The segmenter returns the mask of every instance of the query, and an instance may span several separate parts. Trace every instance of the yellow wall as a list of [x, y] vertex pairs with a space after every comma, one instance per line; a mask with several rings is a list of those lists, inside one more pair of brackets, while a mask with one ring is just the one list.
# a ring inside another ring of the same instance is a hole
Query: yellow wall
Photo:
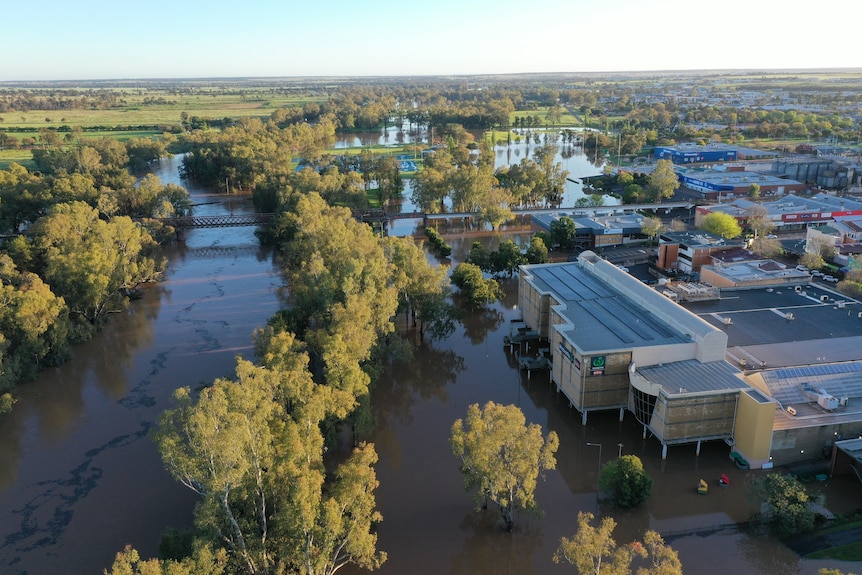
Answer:
[[744, 392], [740, 392], [734, 435], [735, 443], [734, 449], [742, 454], [749, 463], [752, 468], [759, 468], [765, 463], [769, 461], [775, 412], [777, 404], [772, 401], [765, 403], [759, 402]]

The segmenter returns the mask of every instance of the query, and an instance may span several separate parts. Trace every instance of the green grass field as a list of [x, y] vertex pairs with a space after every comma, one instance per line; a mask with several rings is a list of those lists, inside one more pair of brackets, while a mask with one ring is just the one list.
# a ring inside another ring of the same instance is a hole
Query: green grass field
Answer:
[[0, 150], [0, 169], [4, 170], [8, 168], [11, 163], [18, 163], [30, 169], [35, 169], [32, 159], [32, 155], [29, 150], [16, 150], [18, 149], [8, 150]]
[[[528, 111], [516, 111], [510, 115], [510, 122], [513, 126], [516, 117], [534, 117], [538, 116], [542, 125], [534, 127], [541, 127], [550, 126], [547, 117], [549, 108], [546, 107]], [[580, 119], [568, 113], [562, 113], [559, 123], [555, 124], [556, 127], [579, 127], [583, 125]]]
[[88, 109], [17, 111], [0, 114], [0, 126], [11, 132], [23, 128], [31, 130], [45, 128], [73, 127], [180, 126], [182, 111], [191, 116], [213, 119], [251, 117], [267, 118], [278, 108], [301, 106], [310, 101], [325, 101], [325, 97], [309, 96], [289, 96], [270, 89], [245, 88], [232, 91], [213, 91], [197, 90], [192, 93], [176, 94], [167, 91], [144, 89], [114, 90], [119, 96], [116, 108], [92, 110]]

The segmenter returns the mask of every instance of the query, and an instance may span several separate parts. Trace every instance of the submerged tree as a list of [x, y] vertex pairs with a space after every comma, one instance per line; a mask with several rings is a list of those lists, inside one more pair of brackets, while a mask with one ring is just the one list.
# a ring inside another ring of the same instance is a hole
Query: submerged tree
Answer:
[[377, 483], [373, 465], [378, 459], [372, 445], [362, 445], [330, 475], [323, 463], [324, 440], [320, 423], [353, 402], [342, 390], [314, 383], [307, 368], [308, 359], [290, 334], [270, 334], [261, 354], [269, 367], [260, 367], [239, 359], [235, 379], [219, 379], [195, 400], [187, 387], [176, 392], [178, 407], [162, 414], [155, 437], [170, 474], [201, 496], [194, 518], [198, 531], [213, 544], [228, 550], [232, 572], [265, 575], [293, 571], [313, 575], [330, 575], [349, 562], [371, 570], [381, 565], [386, 555], [377, 551], [373, 525], [382, 519], [376, 509], [374, 493]]
[[477, 403], [469, 406], [466, 420], [458, 419], [452, 426], [450, 443], [453, 453], [461, 459], [466, 489], [476, 489], [475, 500], [478, 506], [486, 506], [489, 501], [499, 505], [501, 516], [508, 530], [513, 530], [515, 514], [516, 509], [537, 510], [534, 494], [540, 472], [556, 468], [555, 454], [559, 444], [556, 432], [549, 432], [547, 438], [543, 438], [541, 426], [534, 424], [527, 425], [524, 415], [518, 407], [513, 405], [505, 406], [489, 402], [482, 409]]
[[648, 559], [650, 566], [637, 568], [636, 575], [682, 575], [683, 571], [677, 552], [667, 545], [657, 532], [649, 530], [645, 533], [643, 542], [637, 541], [619, 547], [613, 537], [613, 532], [616, 526], [615, 519], [608, 517], [602, 519], [598, 527], [594, 527], [591, 523], [594, 517], [591, 513], [580, 512], [577, 518], [578, 528], [575, 534], [570, 538], [563, 537], [553, 557], [555, 563], [567, 563], [573, 565], [579, 575], [630, 575], [632, 562], [636, 559]]
[[624, 508], [632, 508], [647, 500], [651, 493], [653, 482], [652, 478], [647, 474], [640, 459], [633, 455], [625, 455], [604, 465], [602, 469], [599, 482], [601, 490], [609, 493], [614, 503]]
[[750, 485], [749, 497], [754, 501], [765, 505], [767, 509], [766, 517], [780, 535], [785, 536], [809, 531], [813, 529], [816, 515], [811, 506], [813, 502], [808, 492], [795, 476], [776, 473], [771, 474], [755, 479]]
[[498, 282], [491, 278], [484, 278], [482, 271], [476, 264], [462, 263], [457, 266], [451, 276], [452, 283], [461, 290], [466, 299], [469, 308], [479, 308], [500, 298], [502, 293]]

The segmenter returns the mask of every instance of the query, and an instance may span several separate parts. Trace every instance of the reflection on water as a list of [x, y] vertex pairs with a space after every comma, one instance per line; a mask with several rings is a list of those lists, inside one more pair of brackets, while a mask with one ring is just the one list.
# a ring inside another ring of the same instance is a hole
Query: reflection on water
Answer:
[[[725, 575], [729, 572], [774, 575], [789, 573], [814, 575], [820, 566], [829, 564], [851, 571], [849, 564], [802, 560], [772, 537], [714, 528], [747, 520], [754, 510], [746, 498], [746, 483], [763, 472], [738, 470], [728, 458], [728, 447], [722, 442], [704, 443], [699, 457], [693, 445], [669, 447], [668, 459], [661, 460], [661, 445], [652, 437], [643, 438], [643, 428], [627, 413], [621, 423], [618, 412], [590, 414], [586, 427], [562, 394], [556, 392], [545, 373], [521, 374], [501, 341], [519, 312], [516, 308], [516, 280], [506, 280], [506, 301], [471, 315], [450, 339], [421, 347], [410, 364], [393, 366], [382, 376], [372, 399], [376, 429], [372, 438], [379, 452], [377, 500], [384, 519], [379, 528], [379, 545], [390, 557], [380, 570], [381, 575], [458, 573], [479, 575], [571, 573], [571, 567], [552, 563], [552, 557], [561, 537], [573, 535], [579, 510], [613, 517], [618, 523], [614, 538], [621, 544], [640, 538], [648, 528], [667, 534], [705, 528], [707, 534], [670, 536], [669, 543], [678, 550], [686, 573]], [[494, 508], [474, 512], [471, 495], [464, 490], [458, 460], [450, 453], [448, 440], [452, 422], [465, 415], [468, 404], [491, 401], [521, 406], [528, 421], [556, 431], [560, 438], [557, 470], [546, 473], [535, 494], [543, 516], [518, 515], [513, 533], [506, 533]], [[655, 483], [653, 495], [644, 506], [625, 512], [596, 496], [600, 450], [585, 443], [602, 443], [602, 463], [621, 455], [638, 454]], [[463, 259], [476, 239], [491, 247], [509, 236], [451, 237], [453, 266]], [[712, 487], [706, 497], [696, 492], [698, 479], [705, 478]], [[717, 479], [723, 472], [730, 476], [731, 486], [720, 488]]]
[[[191, 523], [194, 496], [165, 473], [156, 449], [147, 436], [159, 413], [168, 407], [174, 388], [192, 386], [232, 373], [236, 355], [252, 357], [252, 333], [278, 310], [281, 281], [268, 250], [258, 248], [253, 228], [222, 228], [189, 231], [185, 244], [166, 250], [170, 266], [165, 283], [144, 289], [144, 297], [116, 316], [97, 337], [73, 350], [73, 361], [42, 373], [36, 381], [21, 387], [15, 411], [0, 422], [0, 572], [4, 575], [86, 573], [100, 573], [127, 542], [135, 545], [145, 557], [155, 556], [165, 526], [185, 527]], [[198, 213], [211, 214], [252, 211], [249, 196], [219, 197], [191, 187]], [[176, 172], [179, 158], [166, 159], [158, 173], [162, 181], [183, 184]]]
[[[660, 460], [661, 446], [627, 415], [621, 423], [617, 413], [590, 414], [587, 426], [549, 382], [547, 373], [521, 374], [502, 342], [518, 312], [516, 279], [503, 281], [505, 300], [471, 316], [449, 339], [419, 346], [410, 362], [389, 366], [374, 389], [372, 404], [375, 428], [372, 437], [379, 453], [377, 497], [384, 520], [379, 527], [379, 547], [390, 555], [380, 575], [459, 573], [477, 575], [571, 573], [571, 569], [551, 562], [560, 537], [572, 536], [578, 511], [597, 512], [617, 519], [616, 540], [625, 543], [641, 536], [648, 527], [663, 533], [745, 520], [752, 509], [745, 498], [745, 483], [759, 472], [742, 472], [731, 465], [724, 443], [707, 443], [697, 457], [693, 446], [671, 446], [667, 460]], [[186, 244], [170, 251], [172, 265], [167, 282], [151, 289], [95, 339], [75, 350], [75, 360], [22, 387], [21, 400], [12, 415], [0, 422], [0, 574], [41, 574], [100, 573], [126, 543], [133, 543], [145, 557], [154, 556], [164, 526], [189, 526], [194, 498], [166, 474], [147, 433], [177, 387], [211, 381], [232, 372], [236, 354], [251, 356], [251, 333], [277, 310], [280, 284], [268, 251], [257, 249], [251, 228], [190, 231]], [[495, 509], [475, 512], [448, 442], [451, 424], [466, 413], [467, 405], [489, 401], [520, 406], [528, 420], [559, 433], [558, 467], [540, 482], [535, 496], [544, 516], [518, 515], [513, 533], [502, 529]], [[768, 574], [799, 573], [813, 575], [822, 562], [801, 561], [773, 538], [721, 532], [707, 536], [678, 536], [669, 541], [678, 550], [687, 573], [724, 575], [728, 572]], [[605, 462], [621, 454], [637, 454], [655, 481], [653, 496], [643, 507], [623, 513], [596, 496], [599, 452]], [[494, 250], [504, 238], [523, 243], [529, 234], [452, 237], [452, 264], [463, 261], [475, 240]], [[222, 210], [252, 209], [244, 198], [230, 198]], [[847, 484], [846, 505], [858, 504], [858, 484]], [[701, 477], [714, 485], [707, 496], [698, 495], [694, 487]], [[731, 475], [730, 487], [717, 487], [720, 473]], [[829, 563], [849, 572], [849, 564]], [[603, 444], [601, 453], [586, 442]], [[196, 201], [213, 199], [196, 193]]]

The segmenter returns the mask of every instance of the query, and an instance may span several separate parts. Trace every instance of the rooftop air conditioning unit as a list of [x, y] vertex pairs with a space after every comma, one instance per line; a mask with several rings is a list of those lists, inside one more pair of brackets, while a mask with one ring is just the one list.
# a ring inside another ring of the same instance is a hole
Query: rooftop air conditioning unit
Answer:
[[857, 317], [861, 319], [862, 319], [862, 312], [858, 312]]
[[824, 295], [820, 296], [820, 302], [824, 302], [828, 301], [829, 297], [830, 296]]
[[787, 413], [793, 416], [796, 416], [796, 409], [791, 406], [787, 406], [786, 409]]
[[794, 287], [794, 290], [797, 292], [801, 292], [803, 287], [798, 285]]
[[732, 319], [729, 317], [724, 317], [723, 320], [724, 325], [729, 325], [732, 323]]

